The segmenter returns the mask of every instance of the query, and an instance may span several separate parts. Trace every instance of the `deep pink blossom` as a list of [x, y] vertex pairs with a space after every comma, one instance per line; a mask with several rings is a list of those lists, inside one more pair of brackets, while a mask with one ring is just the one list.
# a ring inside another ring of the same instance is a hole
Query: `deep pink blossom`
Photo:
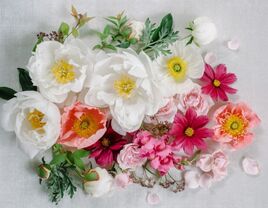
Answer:
[[206, 116], [197, 116], [197, 114], [193, 108], [189, 108], [184, 115], [179, 112], [176, 114], [172, 127], [169, 134], [175, 138], [173, 145], [175, 148], [180, 149], [182, 148], [186, 154], [191, 155], [193, 154], [194, 148], [195, 147], [198, 149], [206, 149], [206, 144], [203, 138], [207, 138], [212, 136], [214, 132], [210, 129], [204, 127], [209, 121], [208, 117]]
[[230, 85], [234, 83], [237, 79], [236, 75], [232, 73], [227, 73], [226, 65], [222, 64], [218, 65], [214, 70], [211, 65], [207, 64], [205, 66], [205, 71], [203, 76], [201, 79], [202, 82], [203, 80], [202, 93], [210, 95], [213, 100], [216, 101], [220, 99], [224, 101], [228, 101], [228, 98], [226, 93], [230, 94], [234, 94], [238, 91], [237, 90], [229, 86]]

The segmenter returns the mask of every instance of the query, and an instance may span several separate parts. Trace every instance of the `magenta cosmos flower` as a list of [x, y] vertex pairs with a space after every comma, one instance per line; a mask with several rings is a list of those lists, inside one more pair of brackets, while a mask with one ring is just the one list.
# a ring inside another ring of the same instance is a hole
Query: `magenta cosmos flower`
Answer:
[[213, 131], [210, 129], [204, 127], [209, 121], [208, 117], [206, 116], [197, 116], [197, 114], [193, 108], [189, 108], [184, 115], [179, 112], [176, 114], [172, 127], [170, 131], [170, 135], [174, 137], [175, 141], [174, 139], [173, 145], [174, 147], [180, 149], [182, 148], [186, 154], [191, 155], [193, 154], [194, 146], [198, 149], [202, 149], [202, 150], [206, 149], [206, 144], [204, 140], [204, 138], [210, 137], [213, 135]]
[[232, 73], [227, 73], [226, 65], [222, 64], [218, 65], [215, 69], [215, 72], [210, 64], [206, 64], [205, 67], [205, 71], [203, 76], [201, 79], [203, 82], [202, 92], [211, 96], [214, 101], [216, 101], [220, 99], [224, 101], [228, 101], [227, 93], [232, 94], [236, 94], [237, 90], [229, 86], [230, 85], [234, 83], [237, 79], [236, 75]]
[[116, 161], [117, 155], [118, 155], [120, 151], [127, 142], [127, 140], [123, 138], [113, 130], [110, 124], [108, 124], [107, 130], [103, 137], [102, 138], [92, 145], [86, 148], [87, 150], [91, 151], [90, 157], [95, 159], [96, 162], [99, 166], [108, 168], [112, 166], [114, 161]]

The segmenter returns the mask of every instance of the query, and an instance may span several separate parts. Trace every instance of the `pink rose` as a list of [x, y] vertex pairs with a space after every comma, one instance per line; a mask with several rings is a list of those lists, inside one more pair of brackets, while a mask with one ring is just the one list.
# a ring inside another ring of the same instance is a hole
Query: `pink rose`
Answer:
[[201, 155], [201, 156], [197, 162], [196, 165], [198, 167], [203, 171], [208, 173], [212, 173], [213, 175], [213, 180], [215, 181], [219, 181], [223, 179], [227, 174], [227, 167], [229, 163], [228, 159], [224, 152], [220, 150], [218, 150], [211, 154], [207, 154]]
[[195, 84], [194, 83], [194, 87], [191, 90], [181, 94], [177, 95], [178, 104], [177, 106], [180, 111], [185, 112], [188, 108], [192, 107], [199, 115], [206, 115], [213, 103], [210, 97], [206, 95], [202, 94], [201, 88], [199, 85]]
[[117, 161], [119, 165], [123, 170], [128, 169], [134, 169], [143, 165], [146, 160], [145, 158], [141, 158], [139, 145], [131, 143], [126, 145], [125, 145], [123, 149], [122, 149], [117, 157]]
[[172, 123], [174, 119], [175, 115], [177, 111], [177, 107], [175, 102], [173, 98], [169, 99], [166, 105], [158, 110], [158, 112], [153, 116], [148, 116], [145, 118], [145, 122], [148, 123], [168, 122]]
[[60, 137], [57, 142], [66, 146], [78, 148], [79, 149], [87, 147], [95, 143], [103, 136], [106, 131], [106, 115], [97, 108], [86, 105], [76, 102], [72, 106], [64, 108], [64, 112], [61, 119], [61, 130]]
[[125, 188], [132, 183], [132, 182], [128, 174], [126, 173], [121, 173], [117, 175], [116, 175], [114, 179], [114, 183], [116, 187], [123, 188]]

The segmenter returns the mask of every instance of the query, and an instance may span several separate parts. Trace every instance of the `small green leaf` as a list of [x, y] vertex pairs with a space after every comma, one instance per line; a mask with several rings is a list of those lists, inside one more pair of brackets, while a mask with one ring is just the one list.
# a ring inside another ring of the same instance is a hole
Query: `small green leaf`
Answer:
[[38, 37], [38, 39], [34, 46], [32, 50], [32, 52], [35, 52], [38, 45], [44, 41], [44, 37], [43, 36], [39, 36], [41, 37]]
[[6, 87], [0, 87], [0, 96], [2, 99], [9, 100], [15, 97], [15, 94], [18, 93], [14, 90], [10, 88]]
[[192, 43], [194, 39], [194, 37], [192, 35], [191, 37], [187, 43], [186, 42], [186, 46]]
[[72, 28], [72, 34], [75, 38], [79, 36], [79, 33], [77, 29], [76, 28]]
[[68, 23], [62, 22], [59, 28], [59, 32], [60, 32], [65, 36], [67, 36], [69, 32], [69, 25], [67, 24]]
[[105, 48], [115, 51], [117, 50], [116, 47], [110, 44], [106, 45], [105, 44]]
[[90, 152], [83, 149], [79, 149], [81, 150], [76, 150], [73, 154], [74, 157], [77, 158], [83, 158], [88, 156]]
[[23, 91], [37, 91], [37, 87], [33, 85], [32, 81], [29, 75], [29, 72], [27, 70], [20, 68], [18, 68], [19, 74], [19, 81]]
[[130, 38], [129, 40], [130, 44], [134, 45], [135, 44], [139, 41], [135, 38]]
[[103, 32], [104, 35], [107, 36], [110, 34], [110, 26], [108, 25], [106, 25]]
[[102, 46], [98, 44], [99, 45], [95, 45], [93, 48], [93, 50], [100, 49], [102, 49]]
[[116, 46], [122, 48], [127, 48], [131, 45], [130, 44], [129, 42], [123, 42], [118, 45]]
[[85, 174], [84, 179], [87, 181], [95, 181], [99, 180], [99, 173], [98, 175], [97, 171], [93, 170], [90, 170], [89, 172]]
[[57, 165], [64, 162], [66, 159], [66, 153], [61, 154], [55, 155], [50, 163], [50, 165]]
[[74, 162], [76, 166], [82, 170], [85, 170], [85, 166], [84, 163], [80, 158], [74, 157]]
[[124, 37], [127, 37], [131, 34], [132, 30], [130, 27], [125, 27], [127, 28], [123, 28], [125, 29], [121, 32]]

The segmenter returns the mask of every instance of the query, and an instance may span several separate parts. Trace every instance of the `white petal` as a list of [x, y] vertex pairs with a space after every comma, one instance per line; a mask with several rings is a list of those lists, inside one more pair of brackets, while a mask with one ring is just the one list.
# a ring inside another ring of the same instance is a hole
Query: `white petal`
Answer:
[[213, 175], [209, 173], [204, 173], [202, 174], [201, 174], [199, 182], [200, 187], [205, 188], [210, 188], [213, 182]]
[[160, 203], [160, 198], [158, 194], [150, 192], [148, 192], [146, 199], [147, 203], [150, 205], [156, 205]]
[[227, 42], [227, 47], [231, 50], [238, 50], [240, 46], [239, 40], [235, 38]]
[[247, 157], [245, 157], [242, 162], [242, 166], [245, 173], [251, 175], [258, 175], [260, 173], [260, 169], [259, 165], [257, 161], [251, 158]]
[[199, 187], [199, 183], [200, 175], [197, 171], [193, 170], [192, 170], [185, 172], [184, 177], [185, 182], [185, 186], [191, 189], [195, 189]]

